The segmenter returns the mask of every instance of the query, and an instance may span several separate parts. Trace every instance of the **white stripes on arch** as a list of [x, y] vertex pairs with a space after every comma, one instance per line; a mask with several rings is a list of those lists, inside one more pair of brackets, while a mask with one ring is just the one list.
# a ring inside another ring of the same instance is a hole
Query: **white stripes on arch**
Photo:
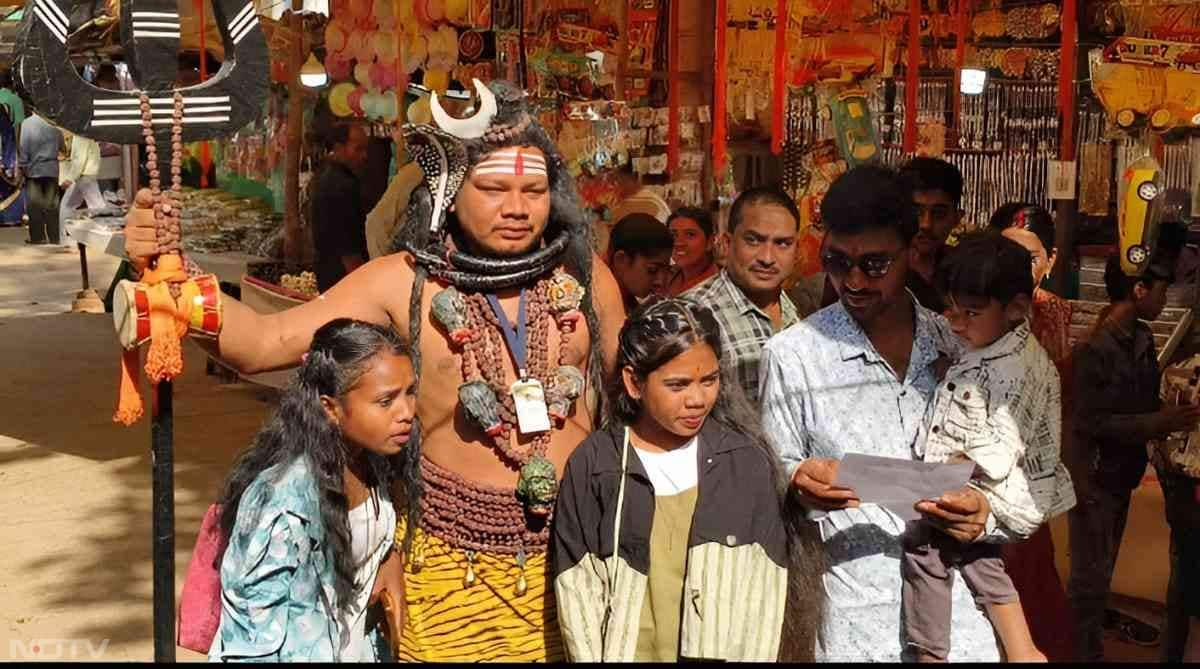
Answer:
[[66, 44], [69, 28], [69, 22], [66, 16], [53, 0], [33, 0], [33, 12], [61, 43]]
[[180, 26], [178, 14], [172, 12], [132, 11], [133, 37], [171, 38], [180, 39]]
[[[97, 99], [93, 101], [93, 119], [90, 124], [93, 127], [110, 126], [127, 126], [142, 125], [142, 115], [139, 98], [131, 97]], [[183, 120], [184, 125], [221, 123], [229, 121], [232, 108], [230, 96], [184, 96]], [[170, 97], [150, 98], [152, 125], [162, 125], [171, 123], [174, 115], [174, 99]]]

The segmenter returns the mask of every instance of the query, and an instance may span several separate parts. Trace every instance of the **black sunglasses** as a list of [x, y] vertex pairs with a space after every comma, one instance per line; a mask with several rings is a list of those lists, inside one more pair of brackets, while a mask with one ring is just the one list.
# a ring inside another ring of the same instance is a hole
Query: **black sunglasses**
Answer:
[[839, 253], [826, 252], [821, 255], [823, 265], [827, 272], [834, 276], [841, 277], [848, 275], [852, 268], [856, 266], [868, 277], [874, 279], [882, 278], [887, 275], [896, 257], [885, 254], [869, 254], [853, 259]]

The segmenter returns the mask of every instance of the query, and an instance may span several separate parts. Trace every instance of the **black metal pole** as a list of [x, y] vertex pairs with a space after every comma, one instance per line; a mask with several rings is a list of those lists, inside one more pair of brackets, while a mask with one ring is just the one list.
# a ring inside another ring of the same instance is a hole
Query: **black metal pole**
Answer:
[[173, 456], [173, 385], [171, 381], [161, 381], [156, 388], [156, 410], [152, 419], [153, 507], [153, 598], [154, 654], [155, 662], [176, 662], [175, 625], [175, 578]]
[[80, 255], [80, 261], [82, 280], [82, 290], [86, 290], [90, 289], [89, 276], [87, 261], [86, 247], [82, 242], [77, 244]]

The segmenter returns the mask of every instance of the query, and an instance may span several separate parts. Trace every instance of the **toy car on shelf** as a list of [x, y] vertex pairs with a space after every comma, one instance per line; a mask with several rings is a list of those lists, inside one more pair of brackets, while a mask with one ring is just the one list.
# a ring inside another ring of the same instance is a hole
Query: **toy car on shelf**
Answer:
[[1143, 273], [1148, 265], [1157, 241], [1162, 205], [1162, 195], [1165, 189], [1164, 179], [1160, 166], [1154, 158], [1147, 156], [1132, 162], [1121, 176], [1120, 191], [1122, 195], [1118, 202], [1118, 226], [1121, 268], [1126, 275], [1137, 276]]

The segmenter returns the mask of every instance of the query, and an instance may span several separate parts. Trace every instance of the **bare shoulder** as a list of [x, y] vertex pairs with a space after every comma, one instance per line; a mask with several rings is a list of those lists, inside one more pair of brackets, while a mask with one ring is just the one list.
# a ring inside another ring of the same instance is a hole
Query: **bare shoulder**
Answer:
[[617, 282], [609, 267], [603, 262], [599, 256], [593, 255], [592, 287], [595, 307], [602, 326], [606, 324], [615, 324], [618, 329], [627, 320], [624, 305]]
[[323, 300], [337, 304], [360, 304], [353, 311], [362, 311], [367, 304], [375, 317], [370, 319], [378, 323], [389, 319], [401, 333], [406, 333], [408, 324], [408, 309], [415, 273], [412, 257], [406, 253], [397, 253], [376, 258], [359, 267], [321, 296]]
[[625, 315], [618, 285], [611, 270], [599, 255], [593, 254], [592, 268], [592, 286], [598, 310], [603, 305], [606, 309], [611, 303], [620, 309], [620, 320], [623, 321]]
[[591, 281], [591, 288], [593, 292], [593, 301], [599, 321], [600, 330], [599, 337], [604, 356], [606, 368], [610, 371], [615, 363], [620, 329], [624, 325], [627, 316], [617, 283], [610, 269], [597, 254], [593, 254], [593, 267]]

